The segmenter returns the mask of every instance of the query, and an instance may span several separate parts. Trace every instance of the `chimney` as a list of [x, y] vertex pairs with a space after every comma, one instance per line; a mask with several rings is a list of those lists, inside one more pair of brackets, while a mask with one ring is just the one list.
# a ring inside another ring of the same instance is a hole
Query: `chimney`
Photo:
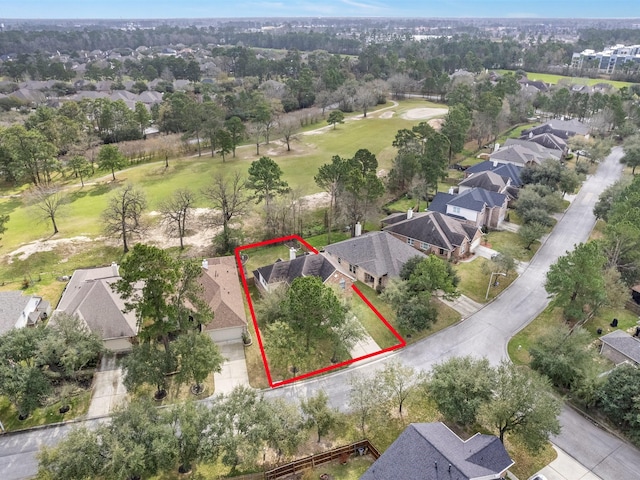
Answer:
[[413, 211], [412, 209], [408, 209], [407, 212], [407, 217], [405, 218], [409, 219], [413, 218]]
[[289, 260], [293, 260], [296, 259], [296, 249], [293, 247], [292, 246], [289, 250]]
[[119, 267], [117, 263], [116, 262], [112, 262], [111, 267], [112, 271], [112, 275], [115, 277], [118, 277], [119, 275]]
[[355, 226], [355, 237], [361, 236], [362, 232], [362, 224], [361, 226], [360, 222], [357, 222]]
[[207, 259], [203, 259], [202, 262], [202, 268], [206, 270], [208, 270], [208, 261]]

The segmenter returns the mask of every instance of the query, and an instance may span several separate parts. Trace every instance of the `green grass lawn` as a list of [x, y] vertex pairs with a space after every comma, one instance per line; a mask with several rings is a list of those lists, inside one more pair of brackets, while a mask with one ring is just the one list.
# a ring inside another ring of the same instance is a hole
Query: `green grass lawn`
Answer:
[[540, 246], [540, 242], [538, 241], [534, 242], [529, 250], [526, 249], [526, 244], [517, 233], [506, 231], [491, 231], [486, 236], [486, 245], [499, 252], [510, 251], [516, 260], [526, 262], [530, 261], [533, 256]]
[[[627, 82], [604, 79], [596, 78], [572, 77], [554, 74], [538, 73], [528, 73], [527, 76], [530, 80], [537, 80], [552, 84], [557, 84], [560, 80], [565, 79], [569, 80], [575, 84], [589, 85], [590, 86], [599, 83], [607, 83], [617, 88], [627, 87], [634, 84], [631, 82]], [[502, 74], [510, 72], [512, 73], [515, 71], [505, 70], [497, 70], [497, 72]]]
[[0, 417], [6, 431], [18, 430], [47, 424], [60, 422], [81, 416], [86, 414], [89, 406], [91, 394], [91, 390], [85, 390], [70, 398], [69, 404], [71, 409], [63, 415], [58, 411], [63, 404], [59, 401], [37, 409], [26, 419], [23, 421], [18, 420], [18, 414], [14, 406], [10, 403], [6, 397], [0, 396]]
[[[478, 302], [483, 303], [488, 302], [485, 298], [490, 279], [490, 272], [489, 268], [490, 261], [482, 257], [477, 257], [469, 262], [461, 262], [454, 267], [460, 279], [458, 287], [461, 293]], [[494, 275], [494, 281], [498, 281], [498, 286], [492, 285], [489, 289], [488, 301], [493, 299], [513, 282], [517, 277], [516, 272], [511, 272], [506, 276], [499, 276]]]
[[[399, 341], [391, 332], [387, 327], [363, 301], [354, 294], [352, 302], [352, 308], [357, 317], [370, 335], [382, 349], [390, 347], [399, 343]], [[375, 290], [360, 282], [356, 282], [356, 285], [365, 296], [385, 319], [395, 328], [397, 328], [396, 315], [390, 306], [380, 300], [379, 296]]]

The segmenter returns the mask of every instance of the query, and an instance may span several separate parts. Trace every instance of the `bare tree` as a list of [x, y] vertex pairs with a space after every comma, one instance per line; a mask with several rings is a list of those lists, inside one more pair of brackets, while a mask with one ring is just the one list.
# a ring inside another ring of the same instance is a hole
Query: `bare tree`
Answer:
[[355, 103], [357, 107], [363, 111], [363, 117], [366, 118], [369, 108], [377, 104], [377, 96], [373, 89], [370, 85], [365, 84], [358, 87], [356, 92]]
[[262, 138], [265, 134], [265, 129], [262, 123], [251, 122], [248, 127], [247, 131], [250, 137], [255, 142], [256, 148], [256, 155], [259, 156], [260, 154], [260, 142]]
[[60, 212], [60, 208], [66, 203], [67, 199], [66, 197], [58, 187], [39, 185], [32, 190], [29, 196], [31, 203], [41, 212], [41, 220], [46, 221], [50, 220], [53, 227], [53, 234], [55, 235], [59, 232], [56, 221], [57, 216]]
[[143, 233], [144, 229], [144, 225], [142, 221], [142, 213], [147, 204], [144, 193], [132, 184], [128, 183], [116, 192], [110, 199], [107, 207], [102, 213], [102, 218], [105, 234], [113, 237], [117, 235], [121, 238], [123, 243], [124, 253], [129, 252], [128, 241], [133, 235], [139, 235]]
[[172, 235], [177, 233], [180, 240], [180, 248], [184, 249], [183, 239], [185, 235], [187, 221], [190, 215], [191, 210], [196, 198], [195, 194], [187, 188], [177, 190], [172, 196], [161, 203], [160, 208], [163, 223], [167, 232]]
[[287, 151], [291, 151], [290, 142], [296, 138], [296, 133], [300, 126], [300, 119], [296, 115], [290, 114], [280, 118], [278, 125], [278, 131], [283, 137], [287, 145]]
[[213, 216], [212, 222], [214, 226], [222, 226], [226, 247], [228, 247], [229, 233], [229, 226], [233, 218], [237, 217], [244, 214], [251, 199], [247, 194], [246, 187], [246, 181], [237, 170], [230, 179], [221, 173], [215, 174], [212, 184], [201, 192], [211, 203], [212, 207], [220, 213]]

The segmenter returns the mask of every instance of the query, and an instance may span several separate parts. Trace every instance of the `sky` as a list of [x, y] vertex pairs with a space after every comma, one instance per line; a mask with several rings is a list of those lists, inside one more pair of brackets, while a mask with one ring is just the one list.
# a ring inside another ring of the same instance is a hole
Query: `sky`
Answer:
[[489, 17], [512, 18], [522, 17], [555, 18], [640, 18], [640, 0], [536, 0], [532, 1], [504, 0], [107, 0], [0, 0], [0, 18], [29, 18], [53, 19], [58, 18], [106, 18], [110, 19], [147, 18], [213, 18], [256, 17], [471, 17]]

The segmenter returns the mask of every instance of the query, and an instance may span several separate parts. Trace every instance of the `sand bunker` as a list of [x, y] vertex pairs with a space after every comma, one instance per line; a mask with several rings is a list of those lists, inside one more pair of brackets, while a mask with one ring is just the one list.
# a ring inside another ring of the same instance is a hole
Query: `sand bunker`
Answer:
[[437, 116], [443, 115], [447, 113], [449, 109], [443, 108], [416, 108], [408, 111], [402, 115], [402, 118], [409, 120], [422, 120], [431, 118]]
[[9, 258], [8, 263], [12, 263], [14, 256], [18, 255], [18, 259], [24, 260], [33, 254], [40, 252], [51, 251], [62, 245], [70, 245], [91, 242], [94, 240], [85, 236], [77, 236], [77, 237], [46, 240], [38, 240], [22, 246], [7, 255]]
[[395, 112], [391, 111], [385, 111], [387, 112], [383, 112], [379, 117], [381, 119], [388, 119], [392, 118]]

